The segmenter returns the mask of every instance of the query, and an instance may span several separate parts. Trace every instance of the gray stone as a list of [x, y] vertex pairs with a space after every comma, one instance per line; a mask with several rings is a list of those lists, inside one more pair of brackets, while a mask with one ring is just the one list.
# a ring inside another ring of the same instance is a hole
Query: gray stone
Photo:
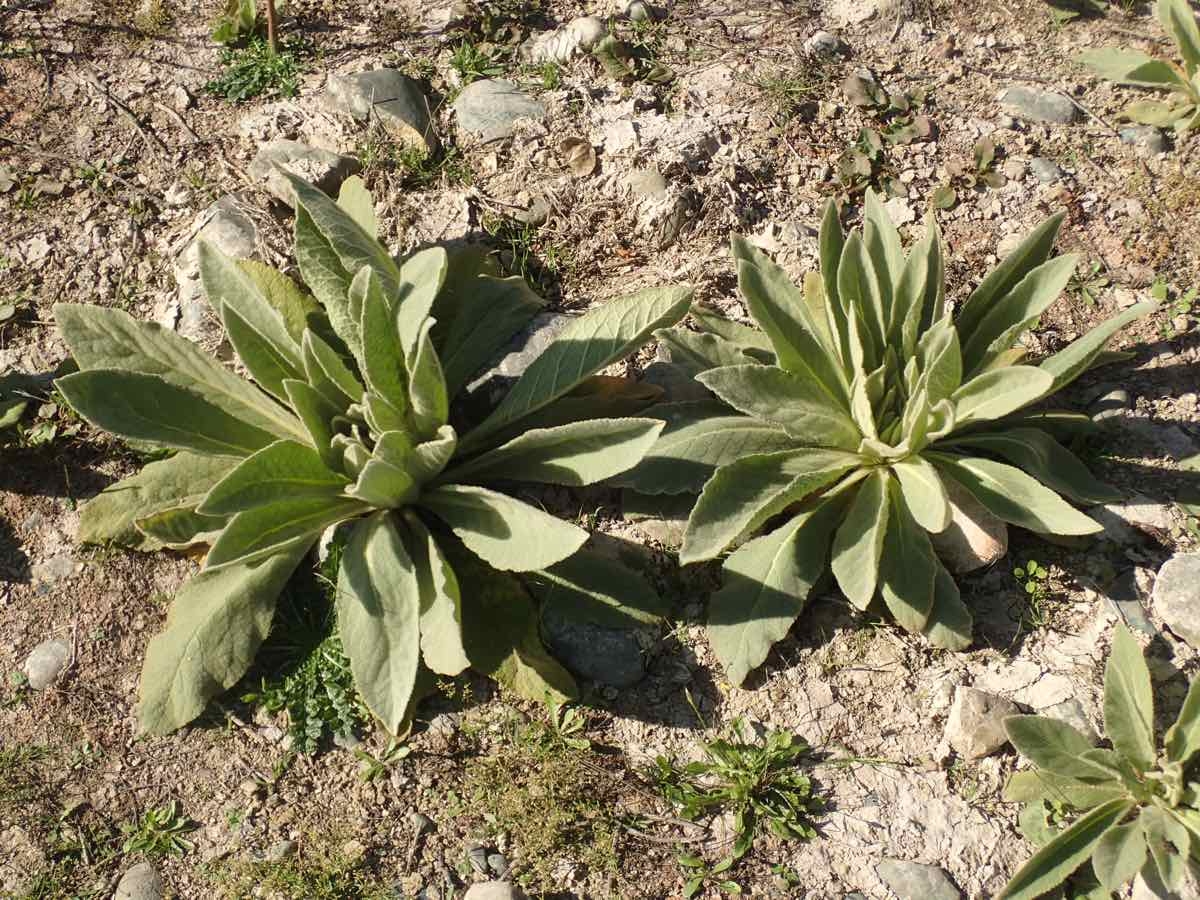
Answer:
[[126, 871], [119, 881], [113, 896], [113, 900], [161, 900], [165, 893], [165, 886], [160, 876], [152, 864], [148, 862], [143, 862], [135, 865]]
[[546, 114], [545, 105], [527, 94], [510, 81], [497, 79], [485, 79], [471, 83], [460, 93], [453, 106], [460, 129], [487, 142], [511, 136], [516, 122], [522, 119], [542, 120]]
[[645, 0], [630, 0], [625, 9], [625, 14], [631, 21], [638, 22], [650, 22], [662, 18], [662, 12], [652, 5], [645, 2]]
[[544, 606], [541, 619], [543, 636], [550, 651], [567, 668], [580, 677], [618, 688], [633, 687], [645, 677], [646, 667], [641, 645], [636, 630], [606, 627], [568, 617], [553, 606]]
[[937, 866], [896, 859], [885, 859], [876, 865], [876, 873], [901, 900], [960, 900], [961, 894], [945, 871]]
[[357, 159], [295, 141], [280, 139], [263, 145], [249, 167], [248, 172], [251, 177], [265, 184], [268, 191], [290, 207], [294, 206], [293, 190], [276, 165], [309, 182], [330, 196], [335, 196], [345, 179], [361, 170], [361, 165]]
[[81, 567], [77, 559], [70, 554], [62, 553], [48, 558], [32, 567], [31, 575], [34, 582], [42, 584], [50, 584], [68, 578], [77, 572]]
[[285, 839], [281, 839], [273, 843], [268, 849], [265, 855], [266, 861], [275, 862], [281, 861], [295, 855], [297, 849], [297, 845], [295, 841]]
[[409, 813], [407, 818], [409, 823], [414, 829], [418, 835], [430, 830], [435, 826], [433, 822], [428, 816], [418, 811], [414, 810]]
[[1174, 633], [1194, 647], [1200, 648], [1200, 554], [1176, 554], [1162, 566], [1156, 577], [1152, 595], [1152, 607]]
[[1172, 528], [1173, 522], [1168, 504], [1161, 503], [1138, 493], [1127, 500], [1093, 507], [1087, 513], [1104, 527], [1103, 537], [1115, 543], [1126, 545], [1138, 543], [1141, 539], [1140, 528], [1167, 532]]
[[1121, 418], [1131, 405], [1131, 399], [1127, 390], [1116, 388], [1105, 393], [1092, 402], [1088, 410], [1094, 421], [1102, 422]]
[[811, 35], [804, 43], [804, 50], [811, 55], [830, 57], [836, 56], [842, 45], [841, 41], [838, 36], [828, 31], [820, 30]]
[[1057, 93], [1044, 91], [1022, 86], [1015, 86], [1007, 89], [1000, 95], [1000, 102], [1016, 115], [1027, 120], [1052, 124], [1069, 124], [1078, 120], [1081, 116], [1078, 108], [1066, 97]]
[[393, 139], [405, 146], [431, 151], [437, 147], [438, 142], [432, 125], [428, 101], [418, 84], [398, 71], [390, 69], [379, 69], [343, 76], [330, 76], [326, 90], [326, 98], [331, 107], [347, 114], [359, 121], [378, 121]]
[[508, 386], [520, 376], [538, 356], [542, 354], [564, 328], [571, 322], [573, 317], [558, 313], [538, 313], [502, 350], [493, 364], [467, 386], [472, 393], [481, 389], [498, 391]]
[[1056, 719], [1071, 726], [1084, 735], [1095, 745], [1099, 742], [1100, 736], [1088, 718], [1081, 702], [1075, 698], [1069, 698], [1061, 702], [1037, 711], [1041, 715]]
[[1147, 615], [1146, 608], [1143, 602], [1143, 594], [1139, 586], [1137, 574], [1138, 570], [1133, 567], [1122, 572], [1102, 594], [1107, 605], [1128, 627], [1151, 636], [1157, 635], [1158, 631]]
[[1142, 155], [1153, 156], [1164, 153], [1169, 149], [1166, 137], [1158, 128], [1146, 125], [1123, 127], [1119, 131], [1119, 137], [1122, 143], [1134, 146]]
[[39, 644], [30, 652], [23, 666], [23, 671], [31, 688], [39, 691], [44, 690], [52, 685], [67, 665], [71, 657], [71, 645], [62, 639], [49, 639]]
[[487, 857], [487, 863], [488, 867], [492, 873], [501, 878], [505, 876], [508, 872], [510, 865], [508, 861], [504, 855], [500, 853], [490, 853]]
[[636, 196], [643, 198], [656, 198], [665, 195], [667, 187], [667, 182], [660, 172], [653, 168], [639, 168], [631, 171], [625, 178], [625, 183]]
[[527, 895], [517, 886], [507, 881], [491, 881], [472, 884], [464, 896], [463, 900], [527, 900]]
[[1020, 713], [1018, 707], [1009, 700], [981, 690], [961, 685], [957, 687], [945, 728], [944, 736], [950, 747], [964, 759], [973, 760], [985, 757], [997, 751], [1007, 743], [1007, 737], [1003, 727], [1003, 718]]
[[1053, 161], [1044, 157], [1034, 157], [1030, 162], [1030, 169], [1038, 181], [1047, 184], [1054, 183], [1062, 179], [1063, 174], [1061, 168]]
[[993, 564], [1006, 554], [1008, 546], [1008, 533], [1006, 524], [991, 513], [967, 490], [951, 479], [945, 479], [945, 484], [951, 505], [952, 523], [942, 532], [930, 535], [935, 550], [945, 565], [955, 574], [962, 574]]
[[467, 852], [468, 860], [471, 866], [477, 873], [484, 874], [488, 874], [488, 851], [485, 846], [478, 844], [472, 844], [467, 847]]

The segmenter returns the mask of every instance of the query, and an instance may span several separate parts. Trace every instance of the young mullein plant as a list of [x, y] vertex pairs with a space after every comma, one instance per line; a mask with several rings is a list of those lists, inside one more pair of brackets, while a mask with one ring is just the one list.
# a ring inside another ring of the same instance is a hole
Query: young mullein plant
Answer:
[[714, 400], [660, 405], [652, 411], [669, 423], [654, 451], [616, 482], [643, 494], [700, 493], [690, 514], [680, 554], [682, 564], [708, 561], [741, 544], [724, 562], [724, 585], [709, 601], [709, 639], [733, 683], [741, 683], [788, 632], [813, 585], [830, 566], [844, 594], [861, 610], [881, 602], [904, 628], [923, 633], [938, 647], [964, 649], [971, 641], [972, 617], [929, 537], [948, 528], [958, 508], [954, 496], [969, 494], [999, 519], [1036, 532], [1071, 535], [1093, 533], [1101, 527], [1061, 498], [1094, 504], [1116, 496], [1046, 429], [1082, 416], [1021, 412], [1054, 393], [1088, 368], [1120, 327], [1154, 307], [1148, 303], [1133, 307], [1034, 366], [1017, 342], [1061, 292], [1075, 267], [1075, 257], [1050, 257], [1062, 215], [1043, 224], [980, 283], [955, 317], [944, 297], [942, 239], [934, 222], [906, 257], [897, 231], [874, 194], [867, 195], [864, 227], [845, 237], [831, 203], [820, 232], [821, 270], [798, 291], [780, 268], [742, 238], [732, 241], [741, 292], [761, 332], [703, 311], [696, 316], [701, 333], [678, 329], [659, 332], [674, 362], [692, 371]]
[[[1005, 789], [1005, 800], [1027, 804], [1020, 818], [1022, 831], [1041, 849], [1016, 873], [999, 897], [1005, 900], [1032, 900], [1053, 891], [1089, 860], [1099, 888], [1085, 896], [1108, 897], [1140, 873], [1176, 892], [1182, 888], [1189, 864], [1200, 859], [1200, 783], [1192, 779], [1191, 765], [1200, 747], [1200, 679], [1192, 683], [1177, 719], [1165, 733], [1161, 749], [1155, 739], [1151, 677], [1137, 642], [1125, 627], [1117, 627], [1105, 675], [1104, 706], [1105, 729], [1112, 749], [1096, 748], [1088, 737], [1061, 720], [1031, 715], [1009, 717], [1003, 722], [1011, 743], [1034, 767], [1012, 775]], [[1088, 881], [1086, 870], [1078, 880]]]
[[663, 427], [658, 420], [624, 416], [646, 392], [597, 373], [641, 345], [654, 329], [678, 321], [689, 307], [689, 288], [653, 290], [615, 299], [571, 322], [482, 421], [462, 434], [450, 406], [467, 382], [542, 305], [521, 280], [480, 276], [478, 264], [450, 270], [442, 248], [421, 251], [398, 265], [377, 240], [372, 200], [355, 178], [335, 201], [294, 177], [296, 259], [311, 297], [280, 273], [255, 263], [236, 262], [203, 243], [198, 252], [204, 289], [251, 381], [242, 379], [174, 333], [115, 310], [69, 304], [56, 306], [56, 320], [82, 371], [57, 381], [65, 398], [89, 423], [142, 446], [175, 452], [103, 492], [81, 511], [81, 538], [117, 541], [146, 549], [211, 544], [202, 570], [178, 591], [164, 631], [149, 644], [141, 685], [140, 721], [147, 732], [167, 732], [199, 716], [209, 699], [242, 678], [270, 626], [277, 596], [324, 532], [341, 522], [351, 523], [338, 578], [336, 606], [339, 632], [358, 688], [368, 707], [392, 733], [403, 729], [423, 674], [453, 675], [472, 665], [540, 696], [538, 676], [552, 688], [570, 680], [543, 652], [528, 596], [504, 572], [548, 571], [547, 579], [567, 584], [588, 566], [555, 569], [585, 543], [587, 532], [493, 486], [523, 481], [576, 486], [613, 476], [639, 461]]
[[1166, 101], [1140, 100], [1126, 106], [1122, 114], [1125, 118], [1145, 124], [1164, 127], [1171, 126], [1181, 132], [1200, 126], [1200, 28], [1187, 0], [1158, 0], [1157, 7], [1160, 21], [1177, 46], [1182, 60], [1182, 65], [1152, 57], [1140, 51], [1106, 48], [1084, 52], [1078, 59], [1106, 78], [1118, 83], [1170, 92]]

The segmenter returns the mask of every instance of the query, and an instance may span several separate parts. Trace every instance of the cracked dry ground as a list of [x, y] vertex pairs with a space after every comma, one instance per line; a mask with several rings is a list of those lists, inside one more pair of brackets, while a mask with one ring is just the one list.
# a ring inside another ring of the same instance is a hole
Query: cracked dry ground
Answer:
[[[646, 284], [691, 281], [700, 300], [743, 320], [727, 239], [744, 233], [799, 279], [817, 266], [815, 231], [824, 202], [840, 192], [838, 158], [876, 118], [840, 90], [846, 74], [868, 69], [889, 93], [911, 95], [933, 130], [887, 150], [878, 174], [895, 180], [889, 211], [913, 239], [938, 188], [990, 136], [1004, 184], [959, 190], [955, 206], [937, 211], [948, 246], [948, 292], [959, 302], [1015, 240], [1056, 209], [1068, 211], [1059, 248], [1082, 255], [1081, 276], [1042, 319], [1029, 340], [1033, 352], [1051, 352], [1104, 318], [1156, 292], [1165, 303], [1119, 337], [1130, 358], [1086, 375], [1063, 399], [1104, 421], [1087, 461], [1131, 498], [1104, 511], [1105, 535], [1085, 544], [1057, 545], [1015, 530], [1005, 558], [959, 581], [977, 617], [973, 649], [950, 654], [854, 610], [828, 586], [744, 689], [729, 686], [703, 637], [704, 602], [716, 583], [713, 569], [677, 570], [678, 521], [627, 521], [615, 490], [550, 498], [558, 509], [592, 511], [596, 530], [646, 545], [638, 564], [671, 604], [671, 620], [635, 638], [632, 676], [580, 677], [587, 749], [545, 750], [520, 724], [547, 720], [547, 710], [468, 676], [422, 705], [408, 754], [372, 776], [344, 738], [312, 755], [288, 750], [286, 718], [242, 698], [258, 686], [250, 679], [191, 727], [166, 738], [138, 738], [134, 712], [142, 653], [195, 560], [77, 545], [78, 504], [136, 468], [138, 455], [48, 403], [36, 403], [3, 448], [0, 516], [0, 895], [19, 897], [110, 897], [127, 871], [150, 862], [144, 897], [462, 897], [470, 884], [497, 878], [495, 851], [531, 894], [552, 897], [679, 898], [685, 885], [675, 842], [694, 833], [675, 824], [645, 770], [659, 753], [687, 760], [737, 717], [798, 734], [827, 754], [861, 761], [813, 771], [828, 808], [809, 843], [762, 839], [732, 874], [747, 895], [785, 897], [993, 897], [1030, 851], [999, 791], [1019, 760], [1007, 746], [974, 759], [949, 723], [955, 698], [968, 686], [1092, 728], [1100, 722], [1100, 678], [1114, 621], [1127, 620], [1147, 641], [1161, 709], [1173, 711], [1198, 664], [1194, 628], [1155, 601], [1156, 574], [1170, 557], [1197, 549], [1187, 470], [1200, 448], [1195, 312], [1188, 292], [1200, 282], [1200, 138], [1129, 133], [1118, 114], [1134, 93], [1097, 78], [1073, 61], [1081, 50], [1112, 44], [1170, 53], [1148, 3], [1110, 3], [1107, 14], [1057, 24], [1043, 2], [689, 2], [638, 11], [608, 2], [492, 5], [506, 24], [483, 39], [460, 24], [480, 12], [447, 3], [289, 4], [282, 28], [303, 41], [295, 95], [230, 102], [204, 90], [222, 66], [208, 35], [217, 5], [18, 0], [0, 7], [0, 301], [0, 369], [47, 375], [67, 356], [49, 311], [56, 300], [98, 303], [168, 324], [221, 352], [196, 285], [191, 241], [204, 228], [231, 253], [289, 266], [291, 211], [274, 200], [253, 161], [263, 146], [284, 139], [329, 152], [310, 164], [341, 178], [358, 167], [375, 195], [383, 240], [398, 255], [435, 241], [484, 241], [508, 269], [528, 275], [556, 313], [579, 311]], [[421, 167], [399, 151], [405, 132], [355, 120], [327, 96], [339, 77], [390, 68], [412, 78], [428, 102], [438, 164]], [[589, 54], [569, 51], [551, 67], [526, 57], [547, 32], [588, 14], [641, 47], [663, 76], [618, 82]], [[498, 135], [471, 130], [460, 99], [465, 41], [491, 58], [486, 75], [513, 81], [527, 114]], [[122, 826], [173, 800], [191, 825], [186, 852], [155, 856], [124, 848]], [[1011, 89], [1039, 92], [1062, 121], [1033, 121]], [[1013, 571], [1033, 558], [1049, 571], [1035, 603]], [[365, 728], [358, 750], [380, 757], [388, 738]], [[716, 821], [701, 842], [717, 860], [727, 823]], [[47, 685], [28, 657], [44, 642]], [[653, 362], [649, 353], [620, 368], [641, 375]], [[850, 195], [845, 219], [856, 221], [861, 197]]]

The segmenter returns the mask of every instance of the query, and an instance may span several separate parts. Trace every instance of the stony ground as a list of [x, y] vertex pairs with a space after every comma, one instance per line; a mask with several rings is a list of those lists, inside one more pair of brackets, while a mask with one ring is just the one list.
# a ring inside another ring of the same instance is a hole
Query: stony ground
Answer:
[[[702, 301], [744, 318], [726, 248], [730, 234], [747, 234], [798, 278], [816, 265], [815, 227], [827, 198], [842, 199], [853, 222], [866, 179], [893, 190], [887, 209], [914, 236], [940, 187], [951, 184], [956, 202], [937, 212], [949, 246], [949, 293], [960, 300], [1020, 235], [1058, 208], [1068, 212], [1060, 247], [1082, 255], [1081, 275], [1031, 336], [1034, 351], [1051, 351], [1110, 314], [1152, 294], [1163, 308], [1121, 336], [1131, 358], [1083, 378], [1064, 400], [1105, 422], [1088, 462], [1131, 498], [1101, 511], [1103, 538], [1066, 547], [1014, 532], [1004, 559], [959, 581], [977, 616], [975, 649], [952, 655], [857, 613], [833, 593], [819, 597], [745, 691], [725, 682], [700, 625], [713, 572], [679, 572], [670, 561], [677, 521], [624, 521], [615, 491], [586, 497], [601, 532], [648, 543], [645, 571], [673, 605], [673, 619], [651, 634], [615, 635], [600, 659], [562, 641], [557, 650], [581, 674], [582, 718], [573, 723], [472, 677], [447, 685], [423, 706], [407, 756], [369, 729], [298, 753], [284, 716], [233, 692], [196, 725], [168, 738], [138, 738], [133, 717], [142, 652], [193, 561], [78, 546], [76, 505], [137, 466], [137, 458], [49, 401], [34, 403], [3, 449], [0, 486], [0, 894], [17, 897], [453, 897], [510, 897], [509, 879], [544, 897], [681, 897], [686, 877], [675, 859], [680, 844], [720, 860], [729, 822], [693, 828], [676, 821], [646, 768], [658, 754], [690, 760], [736, 719], [801, 735], [816, 749], [810, 774], [827, 807], [811, 842], [764, 840], [728, 875], [750, 896], [910, 898], [992, 897], [1030, 851], [999, 791], [1017, 757], [990, 734], [1005, 702], [1098, 728], [1101, 671], [1113, 622], [1125, 619], [1148, 643], [1163, 720], [1200, 664], [1195, 560], [1200, 496], [1189, 465], [1200, 451], [1194, 289], [1200, 282], [1200, 139], [1127, 129], [1118, 114], [1134, 93], [1099, 80], [1072, 61], [1081, 49], [1115, 44], [1171, 53], [1147, 3], [1110, 2], [1107, 15], [1059, 23], [1039, 0], [995, 4], [874, 0], [725, 3], [485, 3], [290, 4], [282, 28], [296, 46], [295, 94], [232, 101], [205, 89], [223, 70], [209, 35], [215, 5], [23, 0], [0, 10], [0, 370], [47, 376], [66, 358], [49, 310], [58, 299], [118, 306], [220, 348], [196, 285], [193, 240], [200, 231], [233, 254], [289, 265], [290, 212], [264, 160], [281, 160], [329, 188], [359, 170], [374, 193], [387, 244], [398, 254], [431, 242], [482, 241], [537, 286], [555, 313], [585, 308], [641, 286], [689, 280]], [[845, 175], [844, 156], [865, 129], [908, 123], [853, 103], [840, 85], [854, 71], [912, 105], [916, 133]], [[585, 49], [608, 29], [636, 48], [630, 78], [620, 79]], [[990, 184], [966, 185], [982, 139], [998, 148]], [[1033, 558], [1048, 571], [1031, 592], [1013, 570]], [[177, 841], [145, 816], [176, 803]]]

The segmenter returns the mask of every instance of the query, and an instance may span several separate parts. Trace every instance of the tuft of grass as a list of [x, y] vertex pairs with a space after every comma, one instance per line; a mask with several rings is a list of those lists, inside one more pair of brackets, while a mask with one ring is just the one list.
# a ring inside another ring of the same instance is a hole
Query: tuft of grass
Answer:
[[450, 65], [459, 74], [461, 86], [465, 86], [477, 80], [499, 76], [505, 72], [501, 62], [496, 58], [481, 44], [463, 40], [455, 47], [450, 60]]
[[560, 708], [551, 710], [552, 723], [512, 720], [501, 731], [501, 743], [477, 754], [468, 766], [457, 796], [450, 799], [461, 813], [496, 836], [507, 834], [519, 852], [514, 862], [515, 879], [529, 890], [551, 890], [560, 883], [554, 876], [555, 865], [564, 857], [580, 863], [592, 873], [618, 875], [616, 793], [619, 780], [603, 769], [582, 733], [585, 726], [581, 719]]
[[262, 37], [251, 37], [244, 46], [237, 48], [225, 48], [220, 51], [219, 59], [224, 70], [218, 78], [207, 83], [204, 90], [235, 103], [258, 97], [291, 97], [297, 93], [301, 71], [299, 56], [303, 48], [299, 43], [292, 42], [278, 52], [272, 50]]
[[172, 800], [167, 804], [147, 809], [136, 822], [123, 824], [121, 829], [126, 836], [122, 849], [126, 853], [141, 853], [152, 859], [172, 855], [183, 855], [193, 849], [195, 844], [184, 836], [196, 829], [196, 825], [180, 812], [177, 801]]
[[327, 847], [307, 845], [303, 857], [273, 862], [237, 862], [227, 864], [213, 873], [223, 897], [273, 896], [314, 900], [391, 900], [399, 895], [390, 885], [369, 870], [362, 859], [349, 859], [340, 853]]
[[510, 217], [485, 214], [480, 223], [500, 251], [499, 258], [502, 267], [508, 275], [519, 275], [535, 287], [543, 295], [555, 295], [557, 283], [572, 264], [570, 253], [541, 234], [541, 226], [519, 221]]

